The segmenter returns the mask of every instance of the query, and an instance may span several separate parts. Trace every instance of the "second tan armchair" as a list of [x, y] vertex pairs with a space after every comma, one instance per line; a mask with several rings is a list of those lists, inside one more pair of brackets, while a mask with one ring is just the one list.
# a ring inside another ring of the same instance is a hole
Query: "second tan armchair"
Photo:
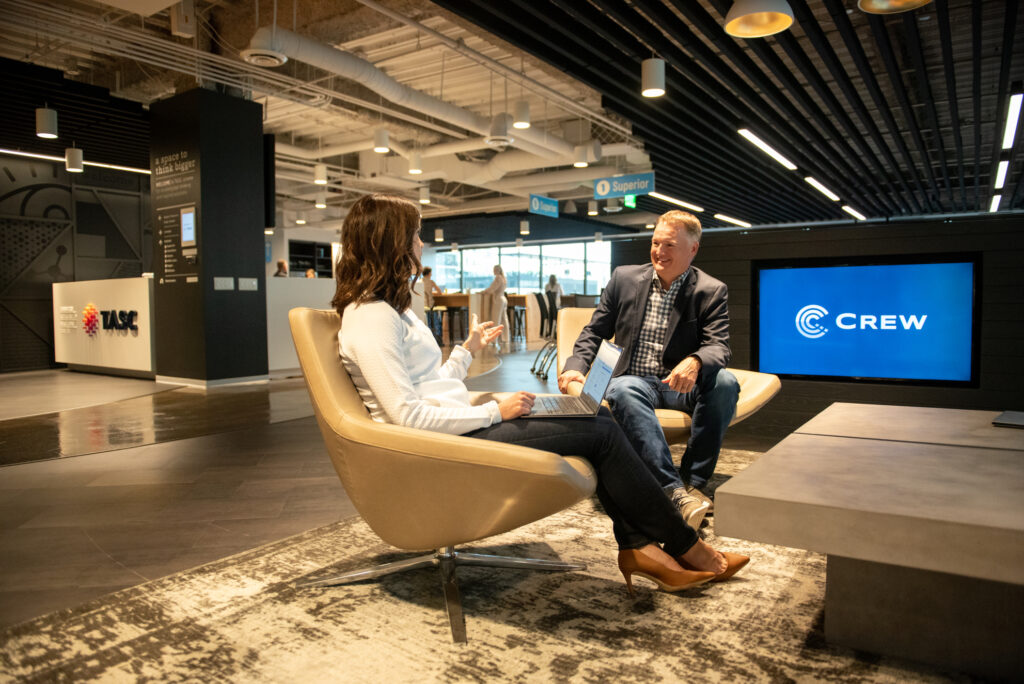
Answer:
[[[740, 392], [735, 415], [729, 425], [737, 423], [747, 418], [765, 405], [781, 389], [781, 383], [777, 375], [740, 369], [729, 368], [740, 383]], [[557, 333], [558, 355], [558, 373], [562, 372], [565, 363], [572, 354], [573, 347], [581, 331], [590, 321], [595, 309], [591, 308], [563, 308], [558, 312]], [[685, 412], [669, 409], [656, 409], [655, 411], [668, 443], [673, 444], [685, 442], [689, 437], [692, 420]], [[581, 383], [573, 383], [569, 390], [570, 394], [579, 394], [582, 388]]]

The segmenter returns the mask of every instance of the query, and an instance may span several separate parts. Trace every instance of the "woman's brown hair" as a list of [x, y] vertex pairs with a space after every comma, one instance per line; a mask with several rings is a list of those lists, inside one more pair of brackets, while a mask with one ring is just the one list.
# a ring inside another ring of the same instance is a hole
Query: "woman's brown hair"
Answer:
[[344, 221], [341, 238], [342, 252], [336, 271], [337, 286], [332, 305], [341, 316], [348, 304], [383, 300], [401, 314], [411, 305], [411, 286], [421, 271], [421, 265], [413, 251], [413, 240], [420, 228], [420, 219], [417, 205], [401, 197], [380, 194], [364, 195], [353, 204]]

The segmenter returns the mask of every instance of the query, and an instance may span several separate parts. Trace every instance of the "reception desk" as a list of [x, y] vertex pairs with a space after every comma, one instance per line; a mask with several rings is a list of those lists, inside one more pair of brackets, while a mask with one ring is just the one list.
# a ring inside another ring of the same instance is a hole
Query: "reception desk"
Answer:
[[57, 283], [52, 284], [55, 361], [67, 364], [71, 369], [143, 377], [154, 377], [153, 296], [153, 279], [145, 277]]

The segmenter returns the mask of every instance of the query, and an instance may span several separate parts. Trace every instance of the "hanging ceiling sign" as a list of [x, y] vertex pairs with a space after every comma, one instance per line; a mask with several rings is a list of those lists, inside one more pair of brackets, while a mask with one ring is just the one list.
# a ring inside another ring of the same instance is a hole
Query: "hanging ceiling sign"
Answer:
[[551, 217], [558, 218], [559, 214], [558, 207], [558, 200], [541, 195], [531, 194], [529, 204], [529, 213], [537, 214]]
[[654, 171], [643, 173], [596, 179], [594, 183], [594, 199], [602, 199], [622, 197], [629, 195], [638, 195], [647, 194], [655, 190], [655, 177]]

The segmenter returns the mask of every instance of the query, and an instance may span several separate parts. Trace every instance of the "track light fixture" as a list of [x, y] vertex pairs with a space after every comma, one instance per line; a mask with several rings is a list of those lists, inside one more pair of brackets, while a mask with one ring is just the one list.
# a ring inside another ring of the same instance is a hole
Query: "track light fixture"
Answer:
[[81, 148], [71, 147], [65, 149], [65, 167], [68, 172], [79, 173], [84, 172], [84, 167], [83, 152]]
[[322, 163], [317, 163], [314, 168], [314, 183], [318, 185], [326, 185], [328, 182], [327, 165]]
[[650, 98], [663, 96], [665, 93], [665, 61], [657, 58], [649, 58], [642, 61], [642, 96]]
[[58, 137], [58, 132], [57, 111], [46, 107], [35, 109], [36, 117], [36, 135], [41, 138], [48, 139], [54, 139]]
[[788, 29], [794, 21], [794, 15], [786, 0], [735, 0], [725, 19], [725, 30], [727, 34], [740, 38], [755, 38], [769, 36]]

